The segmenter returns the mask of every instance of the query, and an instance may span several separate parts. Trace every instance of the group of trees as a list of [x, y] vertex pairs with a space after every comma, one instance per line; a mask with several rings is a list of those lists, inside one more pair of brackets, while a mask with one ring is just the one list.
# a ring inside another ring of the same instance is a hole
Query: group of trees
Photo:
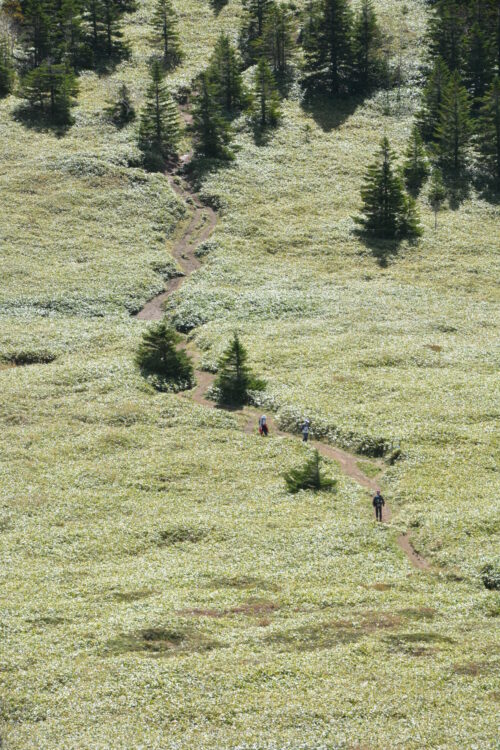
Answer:
[[[135, 0], [6, 0], [1, 8], [14, 29], [22, 51], [16, 62], [20, 78], [19, 94], [28, 104], [32, 112], [58, 125], [65, 125], [71, 122], [71, 110], [78, 92], [77, 74], [80, 70], [98, 68], [124, 56], [128, 51], [122, 37], [121, 24], [124, 15], [137, 9]], [[0, 96], [10, 93], [14, 88], [15, 68], [11, 41], [5, 33], [0, 36]]]
[[498, 190], [500, 183], [500, 7], [497, 0], [440, 0], [435, 5], [429, 28], [429, 70], [423, 94], [422, 107], [417, 119], [418, 130], [426, 146], [428, 154], [442, 172], [446, 181], [464, 177], [472, 152], [483, 174], [487, 174]]
[[384, 52], [384, 38], [378, 23], [372, 0], [362, 0], [358, 10], [354, 13], [349, 0], [312, 0], [307, 7], [302, 36], [302, 41], [305, 57], [305, 83], [308, 88], [318, 88], [336, 96], [341, 95], [366, 93], [387, 81], [388, 69]]

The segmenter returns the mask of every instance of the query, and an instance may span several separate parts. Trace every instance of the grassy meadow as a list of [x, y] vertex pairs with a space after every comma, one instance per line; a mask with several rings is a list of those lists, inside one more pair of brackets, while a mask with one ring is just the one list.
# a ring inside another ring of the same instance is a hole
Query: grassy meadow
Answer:
[[[256, 143], [244, 117], [236, 122], [237, 160], [199, 180], [201, 193], [221, 207], [218, 227], [205, 249], [203, 265], [173, 297], [166, 311], [200, 348], [204, 367], [212, 370], [233, 329], [241, 331], [256, 371], [268, 380], [262, 409], [278, 412], [281, 424], [293, 431], [306, 414], [318, 435], [364, 454], [359, 464], [367, 474], [376, 472], [369, 456], [380, 446], [401, 449], [401, 459], [388, 468], [381, 483], [394, 515], [387, 527], [374, 524], [368, 495], [330, 463], [326, 471], [339, 482], [337, 493], [287, 495], [282, 472], [302, 462], [307, 449], [291, 437], [262, 440], [244, 433], [238, 415], [202, 408], [188, 398], [154, 392], [134, 368], [133, 355], [145, 325], [131, 316], [176, 270], [169, 251], [186, 226], [190, 209], [173, 193], [166, 178], [140, 169], [134, 124], [119, 132], [107, 122], [102, 109], [124, 81], [140, 108], [151, 54], [148, 26], [152, 3], [148, 0], [126, 22], [133, 57], [107, 76], [83, 74], [74, 126], [63, 136], [29, 129], [15, 118], [17, 98], [0, 101], [0, 248], [2, 263], [0, 294], [0, 510], [1, 572], [0, 735], [7, 750], [386, 750], [457, 749], [498, 750], [499, 598], [481, 584], [480, 569], [498, 558], [498, 306], [499, 208], [473, 194], [439, 214], [437, 231], [423, 192], [418, 204], [425, 233], [417, 245], [402, 244], [382, 257], [355, 237], [354, 223], [364, 171], [384, 131], [402, 154], [418, 101], [418, 65], [426, 19], [426, 3], [376, 0], [383, 27], [400, 43], [406, 85], [355, 104], [303, 101], [295, 79], [284, 102], [282, 123], [265, 143]], [[174, 89], [185, 88], [206, 63], [220, 30], [233, 31], [241, 9], [238, 1], [176, 0], [186, 60], [170, 77]], [[398, 532], [409, 529], [416, 548], [432, 563], [431, 573], [414, 570], [396, 543]]]

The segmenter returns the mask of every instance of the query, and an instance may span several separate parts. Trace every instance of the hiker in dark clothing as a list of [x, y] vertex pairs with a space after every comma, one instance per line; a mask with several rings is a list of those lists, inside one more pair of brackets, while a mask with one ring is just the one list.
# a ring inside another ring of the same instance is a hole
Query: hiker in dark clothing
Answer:
[[306, 419], [301, 428], [302, 438], [303, 436], [303, 442], [308, 442], [309, 435], [310, 431], [310, 420]]
[[380, 492], [378, 489], [373, 499], [373, 505], [375, 509], [376, 520], [382, 522], [382, 509], [385, 504], [385, 501]]
[[264, 415], [260, 417], [259, 422], [259, 433], [263, 436], [267, 436], [269, 432], [267, 423], [267, 419], [265, 415]]

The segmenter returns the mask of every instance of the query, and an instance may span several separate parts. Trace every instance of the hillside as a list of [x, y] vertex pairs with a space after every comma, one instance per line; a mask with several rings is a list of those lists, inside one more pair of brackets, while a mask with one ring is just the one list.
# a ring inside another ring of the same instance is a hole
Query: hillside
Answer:
[[[484, 586], [484, 566], [499, 567], [498, 467], [499, 201], [475, 189], [440, 212], [437, 230], [425, 187], [417, 200], [423, 236], [384, 247], [368, 243], [354, 230], [363, 178], [384, 133], [401, 161], [420, 103], [429, 4], [419, 0], [375, 0], [379, 22], [400, 56], [402, 86], [341, 100], [303, 96], [299, 51], [292, 60], [279, 126], [256, 138], [245, 112], [233, 120], [235, 160], [221, 164], [194, 161], [181, 175], [144, 170], [135, 122], [118, 130], [103, 111], [125, 82], [138, 113], [144, 104], [151, 54], [150, 21], [155, 1], [145, 0], [123, 20], [132, 55], [106, 72], [81, 71], [73, 125], [59, 132], [22, 119], [17, 91], [0, 100], [0, 250], [2, 259], [0, 360], [2, 612], [0, 735], [5, 750], [207, 748], [277, 750], [497, 749], [499, 589]], [[169, 297], [164, 309], [197, 357], [199, 387], [180, 394], [156, 391], [133, 363], [142, 334], [152, 324], [135, 316], [197, 252], [201, 265]], [[166, 76], [189, 122], [195, 77], [206, 67], [221, 31], [236, 39], [242, 14], [241, 1], [175, 0], [185, 60]], [[266, 389], [244, 411], [208, 408], [205, 389], [235, 329], [247, 347], [252, 369], [266, 380]], [[296, 439], [305, 416], [324, 445], [326, 475], [338, 481], [336, 493], [287, 492], [282, 473], [301, 464], [309, 450]], [[377, 526], [367, 488], [335, 461], [329, 445], [356, 455], [358, 471], [381, 486], [393, 515]], [[216, 211], [216, 227], [200, 247], [201, 226], [191, 227], [196, 194]], [[407, 532], [428, 567], [417, 568], [397, 542]], [[256, 415], [274, 414], [268, 441], [256, 434]], [[185, 129], [179, 152], [189, 155], [193, 136]]]

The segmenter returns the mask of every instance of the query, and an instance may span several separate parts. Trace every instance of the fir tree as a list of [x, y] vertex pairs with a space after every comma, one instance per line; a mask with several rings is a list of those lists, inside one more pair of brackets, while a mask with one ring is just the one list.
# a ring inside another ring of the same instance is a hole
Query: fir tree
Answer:
[[117, 100], [108, 107], [106, 111], [112, 122], [118, 127], [123, 127], [134, 120], [136, 117], [136, 113], [130, 98], [130, 94], [128, 88], [124, 83], [120, 87]]
[[123, 33], [121, 29], [121, 25], [124, 14], [135, 9], [135, 3], [130, 0], [82, 0], [82, 16], [85, 26], [88, 31], [88, 40], [92, 52], [94, 64], [98, 64], [102, 59], [108, 61], [112, 58], [120, 57], [127, 53], [127, 45], [123, 43]]
[[347, 91], [351, 83], [352, 67], [352, 15], [348, 0], [317, 0], [309, 9], [309, 18], [303, 34], [303, 44], [305, 56], [305, 69], [307, 77], [306, 82], [314, 84], [318, 82], [332, 94], [336, 95]]
[[12, 52], [12, 45], [10, 39], [6, 36], [0, 36], [0, 98], [4, 97], [11, 93], [13, 89], [15, 76]]
[[248, 353], [235, 332], [232, 342], [222, 356], [218, 364], [218, 373], [215, 383], [219, 403], [226, 405], [241, 406], [249, 401], [249, 391], [264, 390], [265, 383], [252, 374], [247, 364]]
[[362, 0], [359, 11], [355, 18], [353, 32], [354, 83], [358, 91], [367, 92], [387, 79], [387, 67], [383, 56], [382, 47], [383, 38], [378, 23], [372, 0]]
[[496, 188], [500, 190], [500, 77], [497, 76], [494, 80], [486, 95], [483, 100], [480, 112], [479, 125], [479, 136], [478, 143], [479, 147], [480, 161], [483, 166], [493, 178]]
[[414, 126], [412, 130], [406, 154], [406, 159], [403, 168], [403, 172], [407, 189], [412, 194], [417, 194], [420, 190], [429, 173], [429, 164], [424, 145], [418, 127]]
[[437, 229], [437, 219], [438, 213], [441, 209], [446, 197], [446, 190], [444, 185], [441, 171], [435, 167], [432, 172], [428, 195], [428, 201], [434, 213], [435, 221], [435, 229]]
[[52, 123], [59, 125], [67, 125], [72, 122], [71, 113], [71, 108], [74, 104], [78, 89], [76, 78], [73, 70], [64, 64], [55, 64], [47, 61], [28, 73], [22, 81], [21, 96], [26, 99], [33, 110], [38, 109], [41, 115], [48, 118]]
[[209, 73], [205, 72], [200, 76], [198, 86], [193, 113], [193, 124], [192, 128], [195, 135], [196, 149], [198, 153], [209, 158], [226, 159], [232, 159], [233, 155], [228, 147], [231, 139], [231, 129], [229, 124], [223, 117]]
[[217, 41], [210, 63], [208, 72], [210, 79], [213, 94], [220, 108], [229, 114], [242, 109], [246, 104], [248, 98], [244, 88], [241, 72], [241, 63], [236, 50], [231, 43], [228, 35], [222, 34]]
[[337, 481], [329, 478], [324, 475], [321, 469], [321, 458], [317, 450], [314, 450], [309, 457], [303, 467], [291, 470], [284, 475], [285, 480], [288, 491], [294, 494], [302, 490], [311, 490], [315, 491], [326, 490], [331, 490], [335, 491], [337, 486]]
[[294, 46], [292, 21], [289, 9], [283, 5], [273, 4], [270, 9], [265, 22], [263, 32], [263, 42], [262, 49], [271, 66], [274, 73], [279, 74], [284, 74], [288, 66], [288, 61]]
[[440, 119], [435, 131], [436, 145], [436, 155], [441, 166], [444, 170], [457, 176], [465, 166], [466, 151], [472, 131], [472, 125], [470, 117], [470, 104], [467, 92], [461, 81], [460, 74], [456, 70], [452, 75], [443, 93], [443, 98], [440, 110]]
[[257, 66], [255, 74], [255, 95], [253, 108], [255, 119], [260, 128], [277, 125], [280, 117], [280, 102], [274, 78], [268, 62], [262, 57]]
[[53, 20], [52, 10], [48, 0], [27, 0], [24, 10], [23, 19], [24, 19], [23, 40], [26, 46], [31, 59], [31, 66], [35, 68], [39, 67], [52, 51], [50, 43], [50, 31]]
[[243, 0], [243, 7], [245, 13], [240, 35], [240, 46], [244, 60], [247, 65], [253, 64], [262, 53], [263, 37], [264, 28], [270, 11], [274, 4], [272, 0]]
[[445, 62], [441, 58], [437, 58], [430, 76], [424, 89], [422, 107], [417, 119], [420, 131], [424, 140], [428, 141], [435, 137], [436, 129], [440, 120], [440, 113], [444, 92], [450, 80], [450, 74]]
[[166, 158], [176, 156], [181, 134], [179, 117], [177, 107], [163, 80], [163, 73], [161, 63], [156, 59], [151, 67], [150, 76], [150, 83], [147, 90], [145, 104], [142, 110], [139, 131], [139, 145], [145, 154], [147, 164], [151, 167], [160, 167]]
[[439, 0], [435, 5], [433, 18], [430, 23], [430, 49], [433, 58], [442, 57], [450, 71], [462, 70], [464, 49], [463, 40], [463, 34], [466, 23], [466, 13], [465, 9], [458, 0]]
[[174, 383], [189, 388], [193, 380], [193, 368], [190, 359], [184, 350], [178, 350], [177, 345], [181, 339], [175, 330], [162, 321], [148, 328], [144, 334], [136, 355], [136, 363], [146, 377], [153, 377], [152, 382], [158, 389], [163, 390]]
[[480, 101], [484, 96], [493, 76], [493, 65], [486, 35], [478, 22], [476, 22], [469, 31], [466, 42], [466, 50], [465, 79], [475, 107], [479, 107]]
[[364, 233], [375, 237], [391, 239], [407, 236], [417, 236], [421, 234], [414, 200], [406, 194], [401, 180], [394, 168], [394, 155], [390, 147], [388, 139], [384, 137], [381, 143], [381, 148], [376, 160], [368, 169], [364, 186], [361, 191], [361, 196], [363, 201], [362, 216], [356, 218], [356, 222], [361, 226]]
[[155, 41], [162, 50], [164, 64], [168, 68], [172, 68], [178, 65], [182, 60], [184, 55], [181, 47], [178, 30], [178, 21], [176, 13], [171, 0], [157, 0], [155, 9], [152, 21], [155, 32]]

